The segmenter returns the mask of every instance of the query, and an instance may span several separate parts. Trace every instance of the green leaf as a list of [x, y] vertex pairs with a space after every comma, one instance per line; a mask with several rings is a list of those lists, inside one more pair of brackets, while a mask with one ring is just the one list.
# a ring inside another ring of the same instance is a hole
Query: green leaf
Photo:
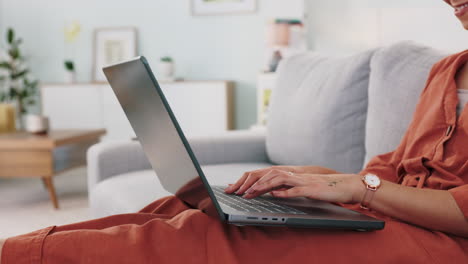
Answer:
[[27, 69], [22, 71], [21, 71], [17, 73], [11, 75], [11, 79], [13, 79], [14, 80], [19, 78], [23, 76], [29, 72], [29, 70]]
[[27, 105], [33, 105], [37, 102], [33, 99], [31, 99], [27, 101]]
[[0, 102], [2, 102], [6, 101], [7, 97], [7, 94], [3, 92], [0, 92]]
[[9, 54], [13, 59], [17, 59], [20, 58], [20, 51], [16, 46], [14, 49], [13, 47], [10, 51], [9, 49]]
[[19, 92], [19, 98], [25, 98], [29, 97], [29, 92], [27, 90], [23, 90]]
[[10, 64], [7, 62], [0, 62], [0, 68], [11, 69], [12, 68]]
[[27, 88], [30, 92], [35, 93], [37, 85], [38, 85], [38, 80], [33, 81], [29, 81], [29, 79], [25, 78], [23, 80], [23, 84], [26, 90]]
[[160, 59], [162, 62], [173, 62], [173, 59], [172, 58], [168, 56], [165, 56]]
[[40, 81], [37, 80], [33, 81], [31, 84], [30, 82], [31, 87], [37, 88], [36, 87], [38, 86], [39, 82]]
[[18, 92], [16, 88], [11, 88], [9, 92], [9, 96], [12, 100], [13, 99], [18, 97]]
[[29, 95], [34, 95], [38, 92], [37, 91], [36, 87], [28, 86], [24, 88], [26, 89], [24, 90], [27, 90]]
[[14, 39], [14, 34], [15, 36], [14, 30], [11, 28], [9, 28], [7, 34], [7, 40], [9, 44], [12, 44]]

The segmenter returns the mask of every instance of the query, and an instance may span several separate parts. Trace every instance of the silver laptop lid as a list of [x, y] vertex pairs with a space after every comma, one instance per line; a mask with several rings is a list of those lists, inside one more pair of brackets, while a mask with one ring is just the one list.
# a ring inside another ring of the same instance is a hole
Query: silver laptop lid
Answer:
[[198, 208], [213, 216], [217, 215], [224, 221], [225, 217], [221, 210], [195, 157], [160, 87], [144, 57], [137, 58], [103, 68], [106, 77], [110, 84], [139, 140], [148, 159], [164, 188], [194, 208]]

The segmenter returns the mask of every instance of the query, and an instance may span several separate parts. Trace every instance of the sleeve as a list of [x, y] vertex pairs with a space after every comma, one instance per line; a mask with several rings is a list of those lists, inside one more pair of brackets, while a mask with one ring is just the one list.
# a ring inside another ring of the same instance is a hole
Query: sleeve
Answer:
[[416, 108], [411, 121], [400, 143], [395, 150], [390, 152], [373, 157], [359, 174], [364, 175], [368, 173], [374, 174], [385, 180], [393, 182], [398, 182], [398, 168], [403, 158], [407, 145], [408, 140], [411, 140], [410, 132], [415, 130], [420, 119], [418, 113], [425, 114], [423, 102], [426, 99], [428, 90], [432, 81], [444, 67], [444, 65], [454, 56], [450, 56], [439, 61], [433, 65], [430, 71], [423, 90], [422, 91], [418, 100]]
[[468, 218], [468, 184], [466, 184], [461, 186], [450, 189], [449, 190], [456, 202], [459, 207], [467, 220]]
[[[400, 143], [397, 148], [393, 151], [383, 154], [375, 156], [371, 159], [363, 170], [359, 174], [363, 176], [368, 173], [374, 174], [385, 180], [396, 183], [398, 180], [397, 168], [401, 161], [406, 148], [409, 135], [407, 130]], [[410, 123], [410, 127], [412, 126], [414, 122]]]
[[27, 234], [7, 239], [2, 250], [2, 253], [0, 263], [5, 264], [13, 263], [17, 264], [36, 263], [41, 263], [43, 246], [44, 240], [55, 227], [53, 226]]
[[376, 156], [371, 159], [367, 165], [359, 174], [363, 176], [368, 173], [374, 174], [378, 176], [382, 179], [393, 182], [397, 181], [396, 167], [395, 166], [393, 160], [395, 154], [395, 150], [391, 152]]

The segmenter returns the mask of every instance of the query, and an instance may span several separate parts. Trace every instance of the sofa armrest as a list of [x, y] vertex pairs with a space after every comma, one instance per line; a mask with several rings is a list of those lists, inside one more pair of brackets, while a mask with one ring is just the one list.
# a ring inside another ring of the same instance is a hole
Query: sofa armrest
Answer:
[[92, 146], [87, 153], [88, 188], [89, 191], [99, 182], [116, 175], [140, 170], [151, 169], [151, 166], [143, 151], [139, 142], [137, 141], [127, 141], [123, 142], [102, 142]]
[[[188, 140], [201, 165], [209, 165], [229, 163], [267, 162], [268, 158], [266, 153], [265, 132], [243, 130], [245, 131], [229, 131], [225, 133], [211, 136], [193, 137]], [[90, 148], [87, 155], [88, 171], [88, 190], [91, 190], [97, 183], [113, 176], [134, 171], [152, 169], [138, 141], [129, 141], [127, 142], [102, 142], [95, 145]]]

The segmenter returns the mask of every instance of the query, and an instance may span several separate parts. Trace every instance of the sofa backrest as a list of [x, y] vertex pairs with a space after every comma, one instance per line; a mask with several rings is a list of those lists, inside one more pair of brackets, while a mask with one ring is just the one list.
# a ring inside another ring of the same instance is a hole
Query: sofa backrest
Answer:
[[428, 47], [411, 42], [406, 41], [386, 47], [380, 49], [375, 52], [371, 60], [371, 71], [369, 85], [369, 101], [366, 125], [366, 137], [365, 141], [366, 151], [366, 155], [364, 165], [374, 156], [394, 150], [400, 142], [411, 120], [417, 104], [420, 94], [425, 86], [428, 75], [433, 65], [438, 61], [443, 58], [446, 54]]
[[272, 96], [267, 129], [267, 137], [266, 141], [267, 153], [272, 163], [294, 165], [320, 165], [343, 172], [357, 172], [362, 168], [365, 152], [364, 143], [367, 106], [367, 94], [370, 68], [369, 63], [374, 51], [372, 50], [352, 56], [339, 58], [326, 57], [315, 53], [301, 54], [285, 60], [279, 65], [277, 86]]
[[333, 58], [314, 53], [301, 54], [283, 61], [279, 67], [277, 85], [272, 96], [267, 133], [267, 153], [272, 163], [294, 165], [318, 165], [344, 172], [359, 172], [373, 156], [394, 150], [398, 145], [411, 120], [420, 94], [425, 84], [432, 65], [448, 54], [413, 42], [405, 41], [386, 47], [343, 58]]

